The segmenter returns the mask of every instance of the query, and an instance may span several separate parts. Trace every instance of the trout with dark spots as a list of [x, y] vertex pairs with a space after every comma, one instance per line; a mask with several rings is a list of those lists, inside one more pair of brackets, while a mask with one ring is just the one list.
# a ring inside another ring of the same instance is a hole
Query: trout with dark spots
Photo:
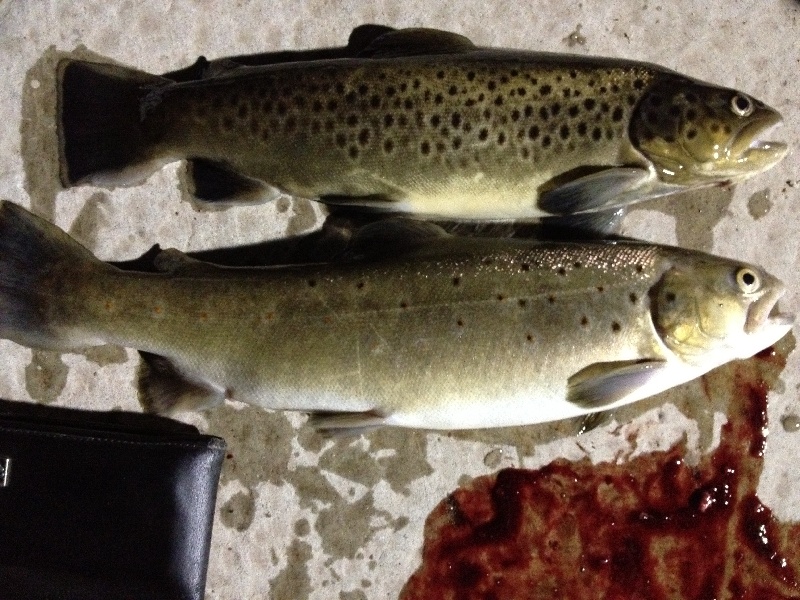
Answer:
[[755, 266], [691, 251], [636, 242], [602, 243], [562, 243], [449, 236], [433, 224], [410, 220], [387, 220], [361, 229], [350, 243], [347, 256], [335, 263], [266, 268], [225, 268], [189, 259], [173, 249], [156, 261], [162, 273], [125, 272], [98, 260], [59, 229], [9, 202], [0, 205], [0, 336], [28, 346], [64, 350], [111, 343], [141, 350], [140, 398], [148, 410], [161, 412], [212, 407], [229, 398], [269, 408], [317, 413], [312, 422], [320, 429], [353, 432], [382, 425], [436, 429], [478, 428], [517, 425], [567, 418], [632, 402], [680, 384], [730, 360], [752, 356], [790, 331], [792, 318], [773, 311], [785, 288], [779, 281]]
[[193, 194], [203, 201], [236, 203], [274, 198], [277, 190], [329, 203], [456, 219], [520, 219], [617, 209], [638, 201], [697, 187], [736, 182], [772, 167], [786, 154], [786, 145], [761, 139], [782, 118], [776, 111], [745, 93], [701, 82], [652, 64], [624, 60], [480, 48], [461, 35], [428, 29], [378, 30], [372, 39], [362, 39], [348, 57], [240, 67], [230, 62], [203, 79], [181, 83], [115, 65], [66, 60], [59, 65], [59, 136], [62, 185], [132, 185], [170, 161], [188, 158]]

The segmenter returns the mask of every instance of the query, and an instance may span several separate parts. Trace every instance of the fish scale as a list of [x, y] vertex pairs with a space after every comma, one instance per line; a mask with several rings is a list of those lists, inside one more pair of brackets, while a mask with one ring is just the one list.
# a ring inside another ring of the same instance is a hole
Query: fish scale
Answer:
[[613, 211], [639, 201], [693, 188], [740, 180], [771, 167], [786, 154], [786, 145], [759, 140], [762, 134], [782, 119], [776, 111], [740, 92], [696, 81], [658, 66], [636, 61], [478, 48], [462, 36], [431, 30], [382, 31], [346, 57], [237, 67], [235, 61], [199, 80], [179, 82], [117, 66], [66, 60], [59, 64], [59, 133], [62, 183], [112, 185], [135, 183], [167, 162], [188, 158], [190, 191], [202, 201], [235, 203], [261, 201], [281, 191], [329, 203], [448, 219], [528, 219], [551, 215]]

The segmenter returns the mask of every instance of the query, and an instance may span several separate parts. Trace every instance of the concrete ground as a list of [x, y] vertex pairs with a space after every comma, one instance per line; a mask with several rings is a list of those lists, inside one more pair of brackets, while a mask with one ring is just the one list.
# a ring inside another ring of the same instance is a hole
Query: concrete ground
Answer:
[[[623, 0], [604, 2], [537, 3], [512, 0], [447, 2], [370, 0], [236, 1], [219, 0], [39, 2], [0, 0], [0, 197], [28, 207], [68, 231], [104, 260], [134, 259], [155, 243], [188, 251], [246, 243], [313, 230], [321, 212], [310, 201], [284, 199], [259, 207], [200, 213], [181, 195], [178, 164], [168, 166], [137, 187], [112, 190], [88, 187], [60, 189], [54, 152], [53, 68], [60, 53], [76, 51], [160, 73], [186, 66], [197, 58], [342, 45], [355, 25], [371, 22], [401, 27], [422, 26], [453, 30], [482, 45], [631, 58], [658, 63], [691, 76], [740, 89], [763, 100], [784, 114], [785, 124], [775, 136], [795, 149], [778, 167], [735, 188], [673, 197], [644, 205], [627, 216], [625, 234], [736, 257], [764, 266], [789, 286], [780, 308], [800, 313], [800, 174], [796, 150], [800, 145], [800, 3], [794, 0], [768, 2]], [[230, 448], [219, 490], [207, 592], [208, 599], [284, 598], [353, 600], [394, 598], [419, 564], [424, 518], [462, 480], [510, 466], [538, 467], [559, 456], [620, 461], [633, 453], [668, 447], [685, 436], [692, 452], [707, 450], [724, 415], [692, 403], [694, 384], [615, 414], [615, 421], [577, 439], [574, 423], [454, 434], [382, 430], [358, 439], [326, 441], [304, 426], [305, 416], [263, 411], [232, 404], [189, 419], [208, 432], [227, 438]], [[106, 347], [79, 355], [34, 351], [0, 340], [0, 397], [84, 408], [139, 410], [134, 383], [138, 357], [133, 351]], [[770, 431], [760, 495], [781, 520], [800, 520], [797, 451], [799, 354], [790, 354], [781, 385], [770, 394]]]

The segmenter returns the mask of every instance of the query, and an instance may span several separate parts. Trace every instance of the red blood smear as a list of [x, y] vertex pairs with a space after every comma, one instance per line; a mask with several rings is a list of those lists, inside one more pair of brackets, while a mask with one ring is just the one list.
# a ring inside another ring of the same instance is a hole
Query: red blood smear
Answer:
[[403, 589], [402, 600], [600, 599], [629, 600], [800, 599], [800, 537], [800, 525], [779, 524], [754, 494], [761, 470], [766, 428], [766, 386], [763, 376], [777, 361], [775, 351], [736, 365], [703, 388], [732, 398], [728, 422], [723, 428], [720, 447], [694, 468], [684, 463], [681, 448], [639, 457], [621, 465], [558, 460], [536, 471], [509, 469], [473, 481], [469, 486], [456, 491], [438, 505], [427, 520], [422, 565]]

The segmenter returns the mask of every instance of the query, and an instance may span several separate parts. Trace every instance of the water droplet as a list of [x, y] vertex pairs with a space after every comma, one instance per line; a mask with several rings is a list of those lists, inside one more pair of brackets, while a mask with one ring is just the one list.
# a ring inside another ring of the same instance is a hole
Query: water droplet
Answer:
[[486, 454], [484, 458], [484, 463], [487, 467], [492, 468], [497, 468], [500, 464], [502, 460], [503, 454], [503, 448], [495, 448]]
[[781, 419], [781, 423], [783, 427], [786, 432], [795, 432], [800, 431], [800, 416], [794, 415], [786, 415]]

